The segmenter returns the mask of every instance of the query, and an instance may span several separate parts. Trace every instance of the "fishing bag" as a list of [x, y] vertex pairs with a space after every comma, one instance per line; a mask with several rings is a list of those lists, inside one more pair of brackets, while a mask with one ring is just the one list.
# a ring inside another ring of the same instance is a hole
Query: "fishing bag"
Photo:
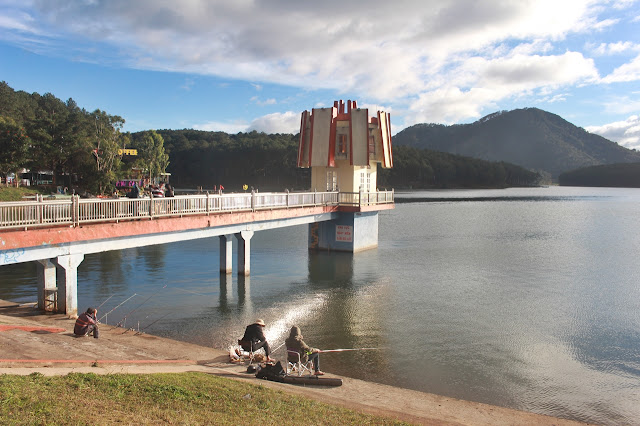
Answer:
[[275, 364], [270, 364], [268, 363], [257, 372], [256, 377], [260, 379], [263, 379], [272, 381], [283, 382], [286, 374], [285, 370], [284, 370], [280, 361]]

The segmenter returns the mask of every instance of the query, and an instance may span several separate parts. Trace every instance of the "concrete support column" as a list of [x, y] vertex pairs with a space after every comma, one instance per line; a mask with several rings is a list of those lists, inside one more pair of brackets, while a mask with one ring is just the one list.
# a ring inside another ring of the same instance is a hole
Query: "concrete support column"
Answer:
[[77, 268], [84, 258], [84, 254], [75, 254], [71, 255], [58, 256], [56, 260], [63, 277], [61, 285], [58, 291], [58, 310], [63, 311], [70, 317], [77, 317], [77, 312], [78, 308], [77, 303]]
[[54, 311], [57, 309], [56, 302], [56, 293], [57, 288], [56, 283], [56, 265], [49, 259], [37, 260], [37, 291], [38, 309], [45, 311]]
[[255, 231], [241, 231], [240, 233], [236, 233], [235, 235], [238, 241], [238, 274], [246, 276], [250, 275], [250, 241]]
[[220, 251], [220, 273], [231, 274], [232, 272], [232, 235], [219, 235]]

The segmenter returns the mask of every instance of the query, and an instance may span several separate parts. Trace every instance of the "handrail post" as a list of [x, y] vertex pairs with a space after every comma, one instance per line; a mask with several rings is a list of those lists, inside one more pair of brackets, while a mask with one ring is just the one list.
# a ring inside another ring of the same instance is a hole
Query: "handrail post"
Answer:
[[208, 191], [206, 193], [206, 213], [207, 217], [209, 215], [210, 207], [209, 205], [210, 201], [210, 195]]
[[358, 204], [361, 209], [362, 206], [363, 193], [363, 189], [361, 186], [359, 189], [359, 197]]
[[37, 216], [38, 223], [43, 223], [44, 219], [44, 212], [43, 195], [39, 194], [36, 194], [36, 200], [39, 204], [37, 209], [36, 209], [38, 217]]
[[254, 211], [255, 211], [255, 192], [252, 188], [251, 195], [251, 210]]
[[79, 226], [79, 195], [72, 195], [72, 220], [74, 228]]
[[149, 210], [149, 215], [152, 220], [153, 217], [153, 202], [154, 204], [153, 197], [153, 192], [150, 191], [149, 193], [150, 197]]
[[286, 206], [288, 209], [289, 205], [289, 190], [287, 189], [285, 190], [286, 194]]

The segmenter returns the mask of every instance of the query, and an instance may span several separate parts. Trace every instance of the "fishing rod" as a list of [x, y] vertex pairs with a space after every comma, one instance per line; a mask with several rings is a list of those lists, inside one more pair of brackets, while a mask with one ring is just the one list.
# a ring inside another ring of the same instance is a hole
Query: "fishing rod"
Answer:
[[345, 348], [343, 349], [336, 349], [320, 350], [319, 352], [323, 353], [334, 352], [356, 351], [367, 350], [379, 350], [383, 348]]
[[116, 325], [116, 327], [120, 327], [129, 315], [134, 312], [156, 295], [163, 289], [167, 287], [166, 283], [162, 288], [155, 293], [154, 293], [146, 299], [140, 304], [135, 308], [126, 314]]
[[103, 318], [105, 318], [108, 314], [112, 312], [123, 304], [125, 303], [132, 298], [138, 294], [136, 293], [134, 293], [134, 294], [121, 303], [115, 307], [110, 311], [103, 315], [98, 321], [101, 322]]
[[115, 294], [112, 295], [100, 304], [96, 309], [98, 309], [105, 304], [108, 300], [112, 298]]

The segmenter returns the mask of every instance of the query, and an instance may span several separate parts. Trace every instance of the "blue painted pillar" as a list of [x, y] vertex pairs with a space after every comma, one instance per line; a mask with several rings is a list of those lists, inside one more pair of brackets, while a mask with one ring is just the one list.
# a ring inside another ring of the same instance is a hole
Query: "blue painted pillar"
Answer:
[[231, 274], [232, 272], [232, 242], [231, 235], [219, 235], [220, 249], [220, 273]]
[[238, 256], [237, 260], [238, 266], [238, 274], [246, 276], [250, 275], [250, 240], [255, 232], [246, 230], [235, 234], [238, 242]]
[[337, 219], [330, 221], [309, 224], [309, 249], [345, 251], [354, 253], [363, 250], [378, 247], [378, 212], [364, 212], [350, 213], [342, 212]]

